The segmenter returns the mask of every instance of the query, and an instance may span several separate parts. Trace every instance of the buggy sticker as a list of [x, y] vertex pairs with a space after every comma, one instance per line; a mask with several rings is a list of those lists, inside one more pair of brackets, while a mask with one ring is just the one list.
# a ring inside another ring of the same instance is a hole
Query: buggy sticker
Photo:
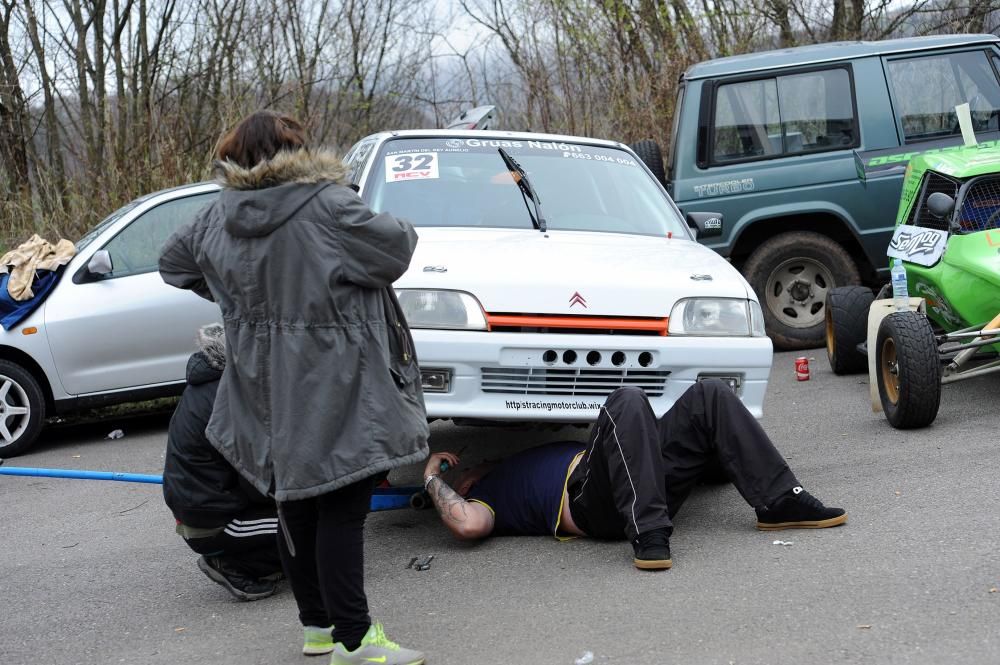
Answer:
[[439, 178], [437, 152], [421, 152], [419, 153], [405, 153], [387, 156], [385, 158], [385, 181], [388, 183], [408, 180], [433, 179]]
[[949, 304], [943, 297], [934, 287], [934, 286], [923, 281], [916, 282], [915, 290], [917, 295], [923, 297], [929, 309], [948, 325], [955, 327], [960, 327], [963, 323], [961, 318], [954, 312]]
[[948, 234], [944, 231], [902, 224], [897, 226], [887, 252], [887, 256], [928, 267], [935, 265], [940, 260], [945, 248]]

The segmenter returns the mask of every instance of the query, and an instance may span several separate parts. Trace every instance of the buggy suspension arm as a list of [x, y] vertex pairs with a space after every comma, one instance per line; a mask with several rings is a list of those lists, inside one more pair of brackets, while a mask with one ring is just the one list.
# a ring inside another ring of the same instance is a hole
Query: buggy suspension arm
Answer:
[[[985, 338], [981, 335], [974, 338], [971, 344], [977, 344], [959, 352], [952, 361], [945, 369], [945, 376], [952, 374], [958, 371], [961, 366], [977, 353], [979, 344]], [[982, 333], [986, 333], [988, 341], [993, 341], [998, 331], [1000, 331], [1000, 313], [996, 317], [983, 327]]]

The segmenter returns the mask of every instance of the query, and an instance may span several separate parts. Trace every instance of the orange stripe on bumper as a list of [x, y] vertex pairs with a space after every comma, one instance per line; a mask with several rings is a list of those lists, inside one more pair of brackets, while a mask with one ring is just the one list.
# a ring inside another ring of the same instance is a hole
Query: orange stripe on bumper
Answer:
[[651, 331], [666, 337], [668, 329], [668, 318], [635, 318], [584, 316], [555, 316], [533, 315], [503, 314], [492, 314], [486, 313], [487, 325], [491, 331], [494, 327], [525, 327], [597, 329], [640, 331]]

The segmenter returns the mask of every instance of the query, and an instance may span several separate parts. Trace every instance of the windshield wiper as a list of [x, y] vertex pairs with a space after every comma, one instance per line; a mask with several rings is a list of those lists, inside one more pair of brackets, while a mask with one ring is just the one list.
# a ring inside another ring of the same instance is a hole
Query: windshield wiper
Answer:
[[[531, 185], [527, 175], [523, 168], [502, 148], [498, 148], [498, 152], [509, 170], [518, 176], [515, 179], [524, 201], [533, 224], [536, 228], [542, 232], [546, 232], [547, 228], [546, 221], [542, 213], [541, 208], [540, 200], [535, 190]], [[531, 205], [528, 204], [528, 199], [531, 199]]]

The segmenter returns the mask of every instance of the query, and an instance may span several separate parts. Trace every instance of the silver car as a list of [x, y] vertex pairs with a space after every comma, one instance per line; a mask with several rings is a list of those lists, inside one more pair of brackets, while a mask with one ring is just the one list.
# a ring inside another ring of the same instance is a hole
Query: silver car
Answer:
[[164, 285], [157, 271], [160, 248], [166, 239], [219, 193], [215, 184], [199, 184], [159, 192], [137, 199], [110, 215], [77, 243], [78, 253], [65, 268], [62, 277], [43, 304], [13, 329], [0, 332], [0, 458], [21, 454], [34, 443], [47, 417], [89, 408], [179, 394], [183, 387], [185, 362], [194, 349], [194, 334], [199, 326], [221, 319], [218, 307], [192, 293]]

